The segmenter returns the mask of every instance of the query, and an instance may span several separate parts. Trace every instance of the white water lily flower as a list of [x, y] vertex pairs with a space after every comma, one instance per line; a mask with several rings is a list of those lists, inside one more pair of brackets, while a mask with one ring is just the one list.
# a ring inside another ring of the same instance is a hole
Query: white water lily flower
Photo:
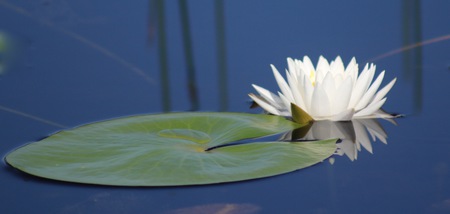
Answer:
[[386, 95], [396, 82], [396, 77], [380, 90], [378, 90], [384, 77], [385, 71], [381, 72], [372, 84], [376, 68], [374, 64], [366, 64], [362, 72], [358, 75], [358, 65], [354, 57], [350, 62], [345, 69], [343, 62], [339, 56], [333, 61], [330, 64], [324, 57], [320, 56], [316, 69], [309, 58], [305, 56], [302, 61], [300, 60], [288, 58], [288, 69], [286, 69], [287, 82], [273, 65], [271, 65], [273, 72], [281, 92], [276, 95], [265, 89], [256, 85], [252, 85], [260, 95], [248, 94], [257, 104], [271, 114], [291, 117], [291, 103], [295, 104], [306, 112], [315, 120], [347, 121], [352, 119], [361, 118], [390, 118], [395, 116], [386, 113], [379, 108], [386, 102]]

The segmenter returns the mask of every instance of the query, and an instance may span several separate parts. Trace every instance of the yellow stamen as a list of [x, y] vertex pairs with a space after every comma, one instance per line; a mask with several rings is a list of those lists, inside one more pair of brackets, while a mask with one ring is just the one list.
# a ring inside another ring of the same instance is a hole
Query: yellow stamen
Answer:
[[315, 71], [313, 70], [310, 71], [310, 77], [309, 75], [310, 81], [312, 84], [314, 88], [315, 85]]

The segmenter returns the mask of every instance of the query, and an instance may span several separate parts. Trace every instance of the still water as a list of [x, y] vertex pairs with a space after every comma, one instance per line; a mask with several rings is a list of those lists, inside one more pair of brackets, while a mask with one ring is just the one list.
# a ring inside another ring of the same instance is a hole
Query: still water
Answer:
[[[261, 109], [249, 109], [248, 93], [255, 92], [250, 84], [257, 84], [273, 91], [278, 90], [269, 65], [273, 64], [281, 70], [286, 67], [286, 57], [302, 58], [306, 54], [315, 62], [321, 54], [330, 60], [340, 55], [346, 65], [354, 55], [361, 67], [367, 62], [377, 63], [377, 73], [386, 70], [384, 85], [396, 76], [399, 80], [388, 95], [384, 110], [407, 115], [396, 120], [397, 126], [386, 121], [364, 122], [353, 126], [372, 127], [365, 141], [348, 143], [332, 159], [300, 171], [264, 179], [216, 185], [162, 188], [127, 188], [73, 184], [40, 179], [15, 171], [4, 163], [1, 169], [0, 208], [6, 213], [293, 213], [450, 213], [450, 112], [450, 38], [450, 2], [446, 1], [335, 1], [182, 1], [141, 0], [129, 2], [114, 1], [36, 0], [0, 0], [0, 151], [3, 156], [15, 148], [63, 129], [95, 121], [129, 115], [175, 111], [223, 111], [260, 113]], [[339, 130], [339, 124], [325, 124], [328, 130]], [[323, 133], [309, 133], [312, 139]]]

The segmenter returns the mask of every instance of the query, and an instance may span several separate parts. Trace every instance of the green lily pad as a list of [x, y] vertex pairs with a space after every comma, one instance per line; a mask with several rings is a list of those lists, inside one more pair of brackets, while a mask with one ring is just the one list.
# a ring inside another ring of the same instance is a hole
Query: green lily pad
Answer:
[[332, 155], [336, 148], [334, 140], [315, 142], [259, 142], [233, 143], [240, 140], [271, 135], [297, 128], [301, 126], [278, 116], [246, 114], [242, 113], [171, 113], [167, 114], [134, 116], [94, 123], [59, 132], [42, 140], [17, 149], [6, 156], [7, 163], [20, 170], [30, 174], [46, 178], [64, 181], [93, 184], [128, 186], [166, 186], [208, 184], [244, 180], [271, 176], [296, 170], [313, 165]]

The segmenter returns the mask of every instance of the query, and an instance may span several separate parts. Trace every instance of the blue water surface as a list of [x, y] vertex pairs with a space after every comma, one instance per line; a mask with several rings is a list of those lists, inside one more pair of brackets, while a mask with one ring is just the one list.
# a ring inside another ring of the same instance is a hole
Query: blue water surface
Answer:
[[[282, 71], [286, 66], [286, 57], [301, 58], [307, 54], [315, 63], [320, 55], [332, 60], [339, 55], [347, 63], [355, 56], [361, 68], [367, 61], [377, 63], [377, 73], [386, 70], [383, 85], [397, 76], [397, 83], [389, 93], [384, 109], [407, 116], [396, 120], [399, 126], [383, 121], [381, 122], [388, 136], [386, 145], [378, 140], [372, 143], [372, 154], [362, 147], [354, 161], [344, 156], [333, 156], [334, 162], [326, 161], [306, 169], [270, 178], [216, 185], [160, 188], [128, 188], [75, 184], [46, 180], [24, 174], [3, 163], [0, 173], [0, 206], [3, 213], [199, 213], [193, 209], [197, 206], [207, 213], [450, 213], [450, 97], [450, 30], [449, 1], [390, 0], [374, 1], [256, 1], [182, 1], [138, 0], [134, 1], [38, 0], [0, 0], [0, 33], [10, 48], [0, 51], [0, 62], [4, 67], [0, 75], [0, 152], [3, 156], [18, 147], [40, 139], [61, 129], [101, 120], [130, 115], [171, 111], [223, 111], [261, 113], [261, 109], [249, 109], [249, 93], [255, 92], [250, 84], [257, 84], [273, 91], [278, 90], [269, 65], [273, 64]], [[183, 29], [183, 11], [187, 12], [191, 49], [186, 55], [186, 33]]]

